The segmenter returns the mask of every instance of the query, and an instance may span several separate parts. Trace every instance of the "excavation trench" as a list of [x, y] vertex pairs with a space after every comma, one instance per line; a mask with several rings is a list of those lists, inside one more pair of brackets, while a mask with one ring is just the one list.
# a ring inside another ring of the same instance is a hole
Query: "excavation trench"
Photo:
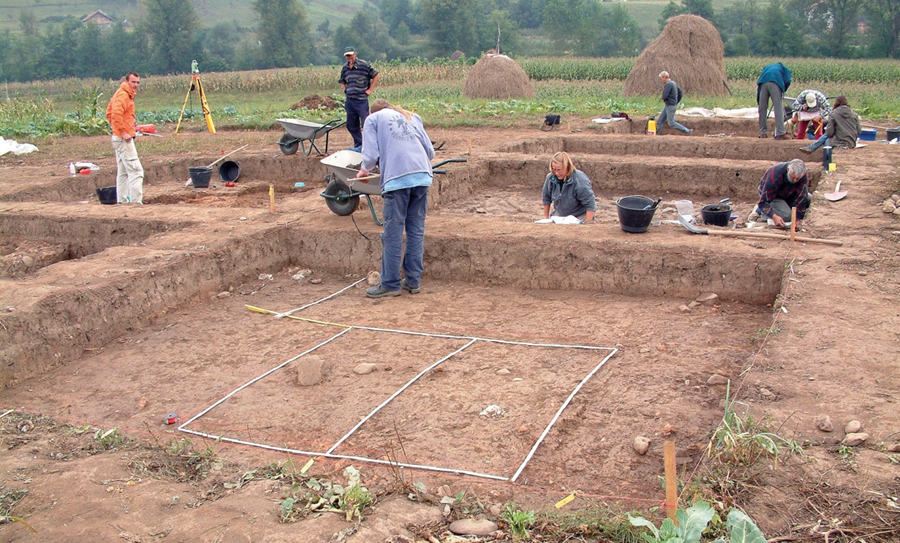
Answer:
[[[187, 169], [196, 159], [148, 165], [144, 202], [157, 204], [134, 208], [81, 203], [94, 187], [113, 182], [109, 171], [94, 179], [62, 178], [2, 195], [7, 207], [0, 217], [0, 306], [10, 309], [0, 318], [0, 385], [6, 387], [77, 358], [126, 334], [146, 327], [161, 316], [239, 285], [264, 273], [300, 266], [340, 276], [360, 277], [378, 265], [381, 249], [377, 228], [363, 209], [356, 211], [353, 221], [330, 213], [320, 195], [327, 171], [316, 158], [242, 158], [242, 175], [236, 187], [198, 191], [184, 186]], [[630, 194], [711, 200], [724, 196], [749, 203], [754, 201], [757, 181], [769, 162], [733, 155], [733, 144], [676, 142], [660, 147], [660, 139], [633, 137], [635, 141], [599, 140], [581, 136], [511, 145], [504, 152], [486, 153], [437, 177], [431, 195], [425, 262], [429, 280], [533, 290], [580, 291], [629, 297], [689, 301], [708, 291], [729, 302], [758, 306], [772, 304], [781, 290], [785, 259], [743, 243], [714, 243], [674, 226], [655, 227], [646, 236], [622, 233], [609, 200]], [[534, 214], [522, 210], [538, 200], [550, 150], [562, 147], [578, 153], [578, 165], [590, 175], [601, 202], [597, 226], [564, 229], [532, 224]], [[499, 199], [522, 198], [522, 203], [509, 210], [469, 217], [453, 211], [460, 206], [477, 205], [492, 197]], [[678, 154], [684, 145], [702, 146], [701, 159], [673, 165], [661, 152], [668, 148]], [[269, 184], [276, 186], [279, 211], [269, 214]], [[293, 186], [302, 179], [307, 187], [299, 191]]]

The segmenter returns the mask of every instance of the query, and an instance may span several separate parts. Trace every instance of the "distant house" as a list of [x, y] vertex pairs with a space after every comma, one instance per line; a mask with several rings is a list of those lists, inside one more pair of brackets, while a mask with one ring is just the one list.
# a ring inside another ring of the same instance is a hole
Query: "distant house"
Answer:
[[85, 16], [81, 20], [82, 23], [88, 23], [95, 24], [103, 30], [108, 30], [114, 24], [114, 20], [110, 16], [99, 10], [97, 10]]

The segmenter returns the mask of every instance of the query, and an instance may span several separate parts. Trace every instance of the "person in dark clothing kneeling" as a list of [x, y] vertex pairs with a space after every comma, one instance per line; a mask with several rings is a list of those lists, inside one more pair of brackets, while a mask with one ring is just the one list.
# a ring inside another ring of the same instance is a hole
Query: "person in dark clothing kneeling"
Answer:
[[748, 217], [751, 221], [755, 219], [754, 215], [767, 220], [772, 220], [775, 226], [782, 228], [786, 227], [786, 223], [791, 220], [792, 208], [796, 208], [796, 223], [795, 228], [799, 231], [810, 201], [808, 189], [808, 173], [805, 163], [799, 159], [795, 159], [788, 162], [779, 163], [768, 169], [761, 179], [758, 189], [760, 197], [755, 211]]

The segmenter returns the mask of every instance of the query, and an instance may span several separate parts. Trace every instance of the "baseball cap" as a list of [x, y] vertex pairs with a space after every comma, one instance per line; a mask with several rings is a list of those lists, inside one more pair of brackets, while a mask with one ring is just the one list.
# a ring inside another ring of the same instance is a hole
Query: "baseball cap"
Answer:
[[812, 107], [816, 105], [817, 103], [816, 96], [812, 93], [808, 93], [805, 98], [805, 99], [807, 106]]
[[357, 54], [354, 47], [346, 47], [344, 51], [344, 56], [348, 56]]

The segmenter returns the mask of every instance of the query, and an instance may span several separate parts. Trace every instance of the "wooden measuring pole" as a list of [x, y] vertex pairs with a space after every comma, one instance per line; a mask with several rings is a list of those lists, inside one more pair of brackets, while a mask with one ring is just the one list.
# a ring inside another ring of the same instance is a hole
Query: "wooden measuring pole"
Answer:
[[677, 484], [676, 461], [676, 453], [674, 441], [664, 441], [664, 448], [665, 483], [666, 491], [666, 502], [667, 516], [677, 525], [676, 512], [678, 499]]
[[270, 206], [270, 213], [275, 213], [275, 189], [274, 184], [270, 184], [269, 192]]

